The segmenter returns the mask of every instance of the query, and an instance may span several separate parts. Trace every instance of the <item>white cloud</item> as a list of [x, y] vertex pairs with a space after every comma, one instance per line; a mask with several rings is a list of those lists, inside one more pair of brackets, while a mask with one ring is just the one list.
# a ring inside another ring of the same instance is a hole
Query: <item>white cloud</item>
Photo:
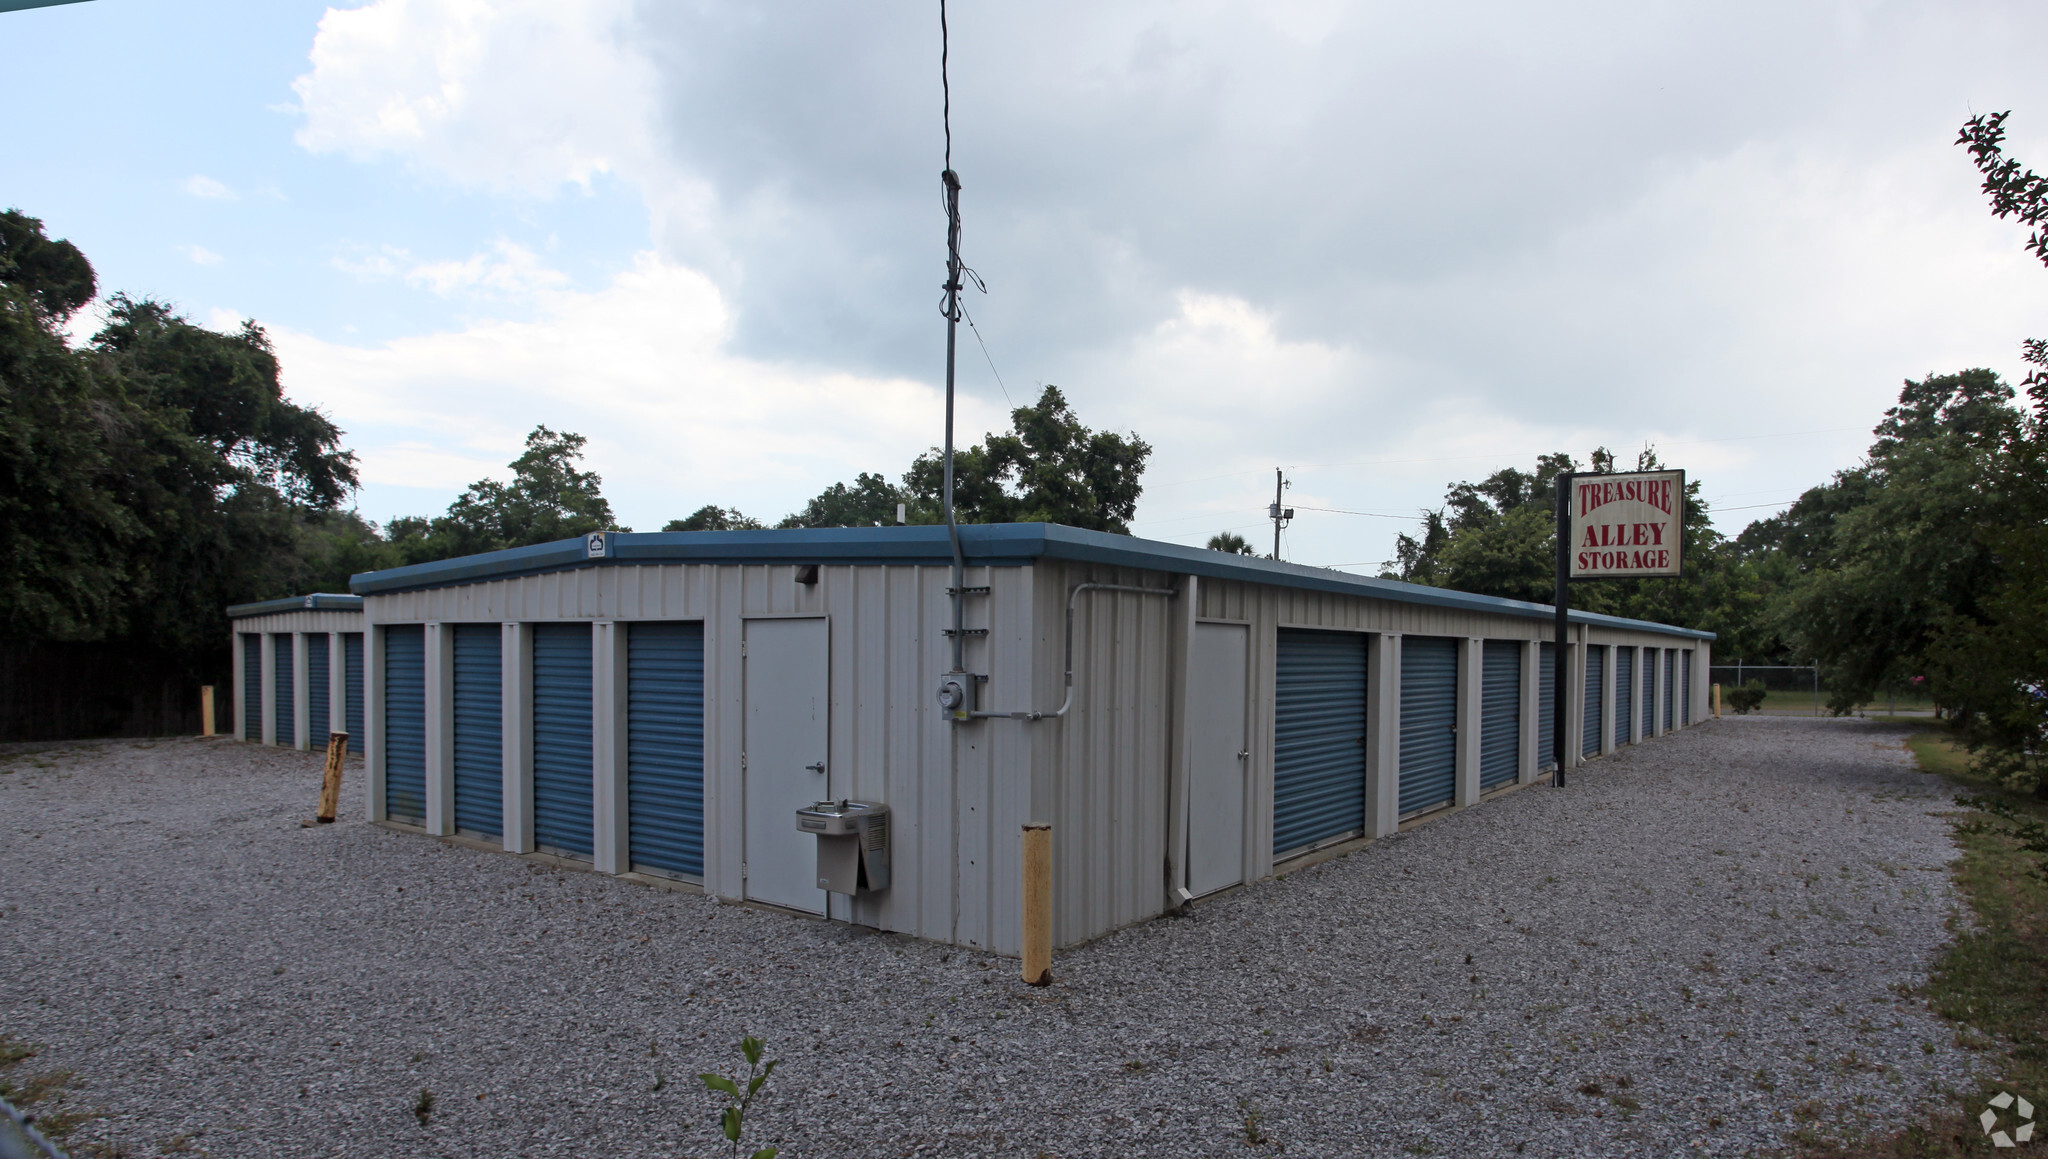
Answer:
[[184, 180], [179, 187], [187, 194], [197, 198], [215, 200], [236, 200], [238, 196], [235, 191], [223, 183], [210, 177], [195, 174]]
[[224, 259], [221, 255], [197, 244], [187, 244], [176, 248], [195, 264], [209, 266], [221, 264]]
[[[330, 412], [362, 456], [366, 509], [379, 518], [406, 513], [379, 510], [383, 487], [460, 487], [482, 475], [499, 475], [535, 424], [589, 435], [588, 463], [604, 476], [606, 493], [627, 523], [649, 529], [707, 503], [736, 505], [770, 520], [796, 508], [823, 487], [865, 469], [898, 472], [940, 436], [941, 400], [931, 388], [915, 382], [735, 357], [725, 348], [731, 325], [729, 306], [708, 278], [644, 253], [628, 270], [594, 293], [562, 289], [554, 277], [532, 277], [533, 320], [483, 319], [460, 329], [412, 336], [368, 348], [337, 344], [285, 328], [272, 328], [292, 398]], [[998, 425], [997, 412], [970, 402], [963, 409], [963, 430]]]
[[625, 44], [631, 0], [563, 4], [540, 0], [380, 0], [359, 8], [327, 10], [311, 53], [311, 70], [293, 83], [305, 121], [296, 139], [314, 152], [338, 151], [358, 160], [393, 154], [465, 182], [545, 194], [565, 182], [587, 186], [593, 178], [649, 157], [656, 77]]

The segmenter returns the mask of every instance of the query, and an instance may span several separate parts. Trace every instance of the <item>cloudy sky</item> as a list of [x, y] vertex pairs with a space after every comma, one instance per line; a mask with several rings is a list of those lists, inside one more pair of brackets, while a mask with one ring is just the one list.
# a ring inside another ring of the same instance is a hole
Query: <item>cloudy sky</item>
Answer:
[[[2048, 6], [2024, 3], [1643, 4], [957, 1], [951, 10], [954, 162], [963, 179], [967, 259], [986, 279], [961, 356], [962, 437], [1004, 426], [1008, 407], [1058, 383], [1089, 425], [1136, 431], [1156, 447], [1136, 532], [1192, 544], [1231, 528], [1264, 543], [1275, 466], [1293, 479], [1287, 558], [1370, 572], [1447, 484], [1556, 450], [1656, 448], [1699, 479], [1730, 532], [1856, 460], [1903, 377], [1984, 365], [2017, 380], [2019, 339], [2048, 332], [2048, 273], [2023, 252], [2024, 228], [1991, 218], [1955, 131], [1972, 112], [2013, 109], [2011, 148], [2048, 169]], [[941, 435], [943, 221], [937, 3], [705, 3], [698, 0], [390, 0], [339, 8], [293, 0], [96, 0], [0, 16], [9, 142], [0, 156], [0, 198], [85, 248], [107, 289], [159, 297], [210, 325], [254, 316], [276, 339], [291, 396], [329, 411], [362, 457], [366, 517], [437, 512], [472, 479], [499, 474], [536, 423], [581, 432], [623, 522], [644, 530], [710, 502], [775, 519], [855, 471], [897, 472]]]

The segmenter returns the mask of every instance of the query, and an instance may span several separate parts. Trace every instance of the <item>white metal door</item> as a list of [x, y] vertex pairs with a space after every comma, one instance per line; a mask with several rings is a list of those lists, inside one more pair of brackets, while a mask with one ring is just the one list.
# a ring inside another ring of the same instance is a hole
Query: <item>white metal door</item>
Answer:
[[797, 831], [795, 811], [828, 795], [828, 622], [823, 619], [764, 619], [745, 622], [744, 739], [746, 897], [823, 915], [827, 894], [816, 887], [816, 838]]
[[1246, 725], [1248, 632], [1242, 625], [1196, 624], [1192, 643], [1189, 686], [1190, 740], [1188, 851], [1189, 893], [1198, 896], [1240, 883], [1244, 877], [1244, 816], [1248, 762]]

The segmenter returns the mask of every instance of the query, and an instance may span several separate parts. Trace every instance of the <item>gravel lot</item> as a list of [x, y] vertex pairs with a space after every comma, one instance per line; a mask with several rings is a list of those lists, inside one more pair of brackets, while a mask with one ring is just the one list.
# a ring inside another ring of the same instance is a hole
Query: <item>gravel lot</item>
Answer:
[[[111, 1139], [125, 1155], [619, 1157], [721, 1154], [697, 1071], [733, 1068], [741, 1033], [759, 1033], [782, 1064], [755, 1112], [760, 1136], [791, 1156], [1050, 1155], [1756, 1154], [1807, 1125], [1830, 1137], [1900, 1119], [1944, 1085], [1966, 1082], [1974, 1060], [1907, 990], [1922, 980], [1952, 911], [1945, 791], [1899, 748], [1900, 731], [1863, 722], [1730, 718], [1593, 763], [1566, 790], [1524, 789], [1333, 860], [1055, 957], [1056, 985], [1038, 992], [1015, 983], [1015, 962], [753, 910], [361, 823], [361, 771], [350, 770], [339, 825], [301, 828], [315, 801], [320, 757], [216, 740], [84, 745], [0, 759], [0, 1028], [48, 1049], [26, 1066], [75, 1070], [73, 1101], [109, 1114], [73, 1140]], [[435, 1097], [424, 1126], [413, 1111], [422, 1088]]]

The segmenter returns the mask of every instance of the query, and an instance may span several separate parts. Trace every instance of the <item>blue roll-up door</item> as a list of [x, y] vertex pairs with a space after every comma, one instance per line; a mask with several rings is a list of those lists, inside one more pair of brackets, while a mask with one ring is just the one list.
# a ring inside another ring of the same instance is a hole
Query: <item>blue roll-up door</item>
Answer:
[[1520, 714], [1523, 646], [1515, 641], [1486, 641], [1483, 647], [1480, 774], [1482, 792], [1517, 780], [1520, 762]]
[[1582, 730], [1582, 758], [1597, 755], [1601, 750], [1601, 730], [1604, 708], [1604, 647], [1588, 645], [1583, 649], [1586, 659]]
[[242, 730], [243, 740], [261, 741], [263, 709], [261, 671], [261, 648], [262, 636], [257, 634], [241, 634], [243, 668], [243, 711]]
[[1637, 649], [1630, 647], [1616, 648], [1615, 655], [1616, 671], [1615, 678], [1614, 743], [1618, 747], [1629, 743], [1633, 704], [1634, 659]]
[[364, 722], [364, 664], [363, 635], [359, 633], [344, 633], [342, 637], [344, 656], [344, 718], [343, 727], [349, 736], [349, 752], [360, 754], [365, 751]]
[[1556, 649], [1554, 643], [1545, 642], [1539, 645], [1539, 671], [1538, 770], [1555, 768], [1557, 764], [1556, 741], [1556, 676], [1555, 665]]
[[326, 633], [310, 633], [305, 636], [308, 667], [308, 740], [310, 746], [324, 750], [330, 729], [331, 702], [330, 697], [329, 638]]
[[1452, 803], [1455, 798], [1459, 641], [1452, 638], [1409, 636], [1402, 639], [1401, 664], [1401, 724], [1399, 774], [1399, 812], [1403, 817]]
[[1363, 634], [1281, 629], [1278, 634], [1275, 703], [1275, 780], [1273, 849], [1276, 855], [1363, 830], [1367, 731], [1367, 641]]
[[1664, 653], [1664, 693], [1662, 709], [1664, 730], [1669, 731], [1674, 727], [1674, 703], [1676, 696], [1676, 650], [1666, 649]]
[[1680, 705], [1680, 718], [1682, 724], [1689, 724], [1691, 720], [1691, 684], [1693, 651], [1685, 650], [1681, 653], [1680, 662], [1681, 677], [1679, 683], [1681, 696]]
[[1646, 648], [1643, 652], [1641, 690], [1641, 734], [1645, 739], [1655, 734], [1656, 676], [1660, 662], [1658, 649]]
[[271, 635], [273, 656], [273, 694], [272, 709], [275, 721], [274, 744], [290, 747], [296, 745], [294, 699], [293, 636], [288, 633]]
[[384, 707], [383, 742], [385, 773], [385, 804], [387, 817], [423, 825], [425, 816], [425, 670], [424, 630], [422, 625], [395, 625], [384, 628]]
[[558, 851], [588, 856], [593, 850], [593, 756], [592, 629], [587, 623], [538, 623], [533, 626], [533, 742], [534, 820], [536, 844]]
[[634, 622], [627, 629], [627, 732], [629, 863], [634, 866], [693, 876], [703, 874], [703, 629], [700, 623]]
[[503, 801], [502, 734], [502, 650], [500, 625], [494, 624], [458, 624], [453, 626], [453, 783], [456, 828], [492, 836], [502, 835]]

